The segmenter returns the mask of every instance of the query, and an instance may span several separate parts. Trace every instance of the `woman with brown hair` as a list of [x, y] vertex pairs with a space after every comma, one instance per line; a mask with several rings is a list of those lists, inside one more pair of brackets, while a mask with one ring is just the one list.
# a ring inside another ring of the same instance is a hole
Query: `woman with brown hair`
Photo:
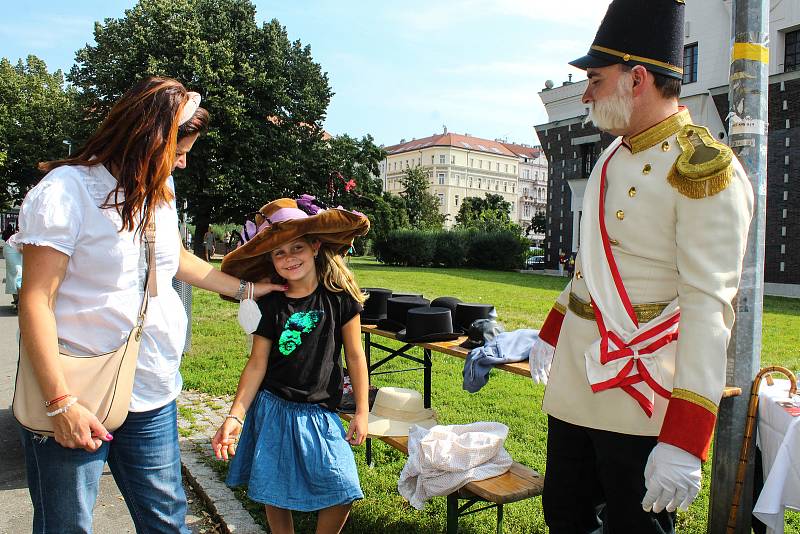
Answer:
[[[186, 155], [208, 122], [208, 114], [198, 106], [201, 98], [173, 79], [149, 77], [136, 84], [114, 105], [106, 119], [74, 157], [39, 165], [48, 174], [28, 193], [19, 213], [21, 230], [11, 241], [24, 246], [24, 280], [20, 295], [20, 334], [45, 400], [47, 415], [53, 418], [54, 439], [21, 429], [30, 491], [34, 509], [33, 532], [91, 532], [92, 512], [104, 464], [107, 460], [139, 532], [189, 532], [185, 524], [186, 500], [182, 487], [175, 401], [183, 384], [179, 370], [187, 323], [180, 299], [170, 283], [173, 278], [228, 296], [241, 298], [249, 283], [219, 272], [181, 246], [171, 173], [186, 166]], [[60, 347], [83, 356], [113, 351], [124, 342], [135, 323], [144, 292], [144, 236], [149, 225], [155, 225], [155, 293], [151, 289], [127, 419], [112, 435], [68, 387], [58, 359]], [[256, 296], [282, 288], [271, 284], [254, 284]]]

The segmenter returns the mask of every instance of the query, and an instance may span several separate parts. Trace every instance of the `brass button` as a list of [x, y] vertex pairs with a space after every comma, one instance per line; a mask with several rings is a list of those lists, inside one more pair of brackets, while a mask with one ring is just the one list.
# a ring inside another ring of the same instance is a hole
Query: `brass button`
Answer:
[[625, 55], [624, 53], [623, 59], [625, 62], [629, 61], [631, 56], [629, 56], [631, 55], [626, 53]]
[[664, 141], [661, 146], [662, 151], [666, 152], [670, 150], [670, 145], [669, 141]]
[[610, 238], [609, 237], [609, 242], [612, 246], [616, 246], [620, 244], [619, 243], [616, 239]]
[[623, 220], [625, 215], [623, 210], [618, 210], [616, 213], [616, 215], [617, 219], [622, 220]]
[[642, 172], [645, 176], [646, 175], [650, 173], [652, 168], [650, 164], [649, 163], [644, 165]]
[[583, 278], [581, 271], [576, 271], [575, 274], [576, 278], [581, 279]]
[[629, 197], [633, 198], [634, 197], [636, 196], [637, 192], [636, 188], [635, 187], [631, 187], [628, 192]]

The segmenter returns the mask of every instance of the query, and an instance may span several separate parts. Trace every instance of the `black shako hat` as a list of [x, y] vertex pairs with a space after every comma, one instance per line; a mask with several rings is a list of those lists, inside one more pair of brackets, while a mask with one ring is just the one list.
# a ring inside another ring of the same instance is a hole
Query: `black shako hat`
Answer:
[[453, 317], [455, 328], [463, 333], [467, 333], [473, 322], [477, 319], [484, 319], [493, 318], [492, 313], [495, 307], [491, 304], [469, 303], [458, 303]]
[[392, 297], [387, 300], [387, 318], [377, 322], [377, 327], [382, 330], [397, 332], [405, 328], [407, 317], [407, 313], [410, 309], [429, 305], [430, 301], [426, 299], [418, 297]]
[[460, 334], [453, 331], [451, 309], [444, 307], [429, 307], [419, 307], [408, 310], [405, 330], [398, 333], [397, 339], [409, 343], [424, 343], [453, 340], [459, 338]]
[[609, 66], [615, 63], [632, 66], [641, 65], [652, 72], [679, 79], [683, 77], [683, 40], [685, 7], [684, 0], [613, 0], [609, 6], [587, 55], [568, 63], [583, 70], [588, 68]]
[[364, 303], [364, 308], [361, 314], [361, 324], [374, 324], [387, 317], [387, 301], [392, 295], [392, 290], [383, 288], [363, 288], [361, 290], [369, 296]]

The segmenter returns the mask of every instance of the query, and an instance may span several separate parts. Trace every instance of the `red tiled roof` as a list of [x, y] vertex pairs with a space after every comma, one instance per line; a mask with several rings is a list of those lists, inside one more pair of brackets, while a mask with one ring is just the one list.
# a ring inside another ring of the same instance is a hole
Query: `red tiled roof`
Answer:
[[515, 153], [499, 142], [475, 137], [452, 133], [436, 134], [428, 137], [394, 145], [384, 148], [390, 154], [395, 154], [437, 146], [451, 146], [457, 148], [498, 155], [516, 157]]
[[501, 143], [508, 149], [518, 155], [533, 159], [537, 158], [541, 153], [541, 148], [537, 147], [525, 146], [512, 143]]

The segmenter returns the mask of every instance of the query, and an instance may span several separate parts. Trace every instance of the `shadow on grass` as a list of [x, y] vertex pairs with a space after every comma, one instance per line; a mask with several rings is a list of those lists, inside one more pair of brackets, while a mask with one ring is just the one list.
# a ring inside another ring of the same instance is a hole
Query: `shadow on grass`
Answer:
[[510, 284], [525, 287], [561, 291], [567, 282], [567, 278], [533, 274], [524, 274], [513, 271], [496, 271], [472, 268], [402, 267], [404, 266], [385, 265], [368, 260], [360, 259], [362, 261], [354, 261], [353, 266], [355, 271], [365, 272], [384, 273], [401, 270], [405, 273], [415, 273], [439, 275], [463, 278], [475, 281]]

